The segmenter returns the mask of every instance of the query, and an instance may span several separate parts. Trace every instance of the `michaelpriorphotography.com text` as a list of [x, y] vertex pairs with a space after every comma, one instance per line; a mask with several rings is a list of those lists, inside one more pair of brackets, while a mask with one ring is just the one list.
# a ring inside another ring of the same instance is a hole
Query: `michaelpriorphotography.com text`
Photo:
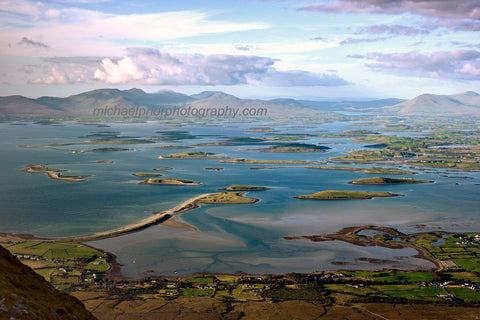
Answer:
[[150, 108], [138, 106], [136, 107], [130, 107], [111, 106], [107, 107], [93, 108], [93, 117], [116, 117], [161, 118], [193, 117], [202, 118], [230, 118], [234, 119], [238, 117], [266, 117], [268, 114], [268, 108], [256, 107], [249, 108], [249, 107], [242, 108], [226, 106], [222, 107], [195, 107], [189, 106], [181, 107], [177, 106], [161, 107], [154, 107]]

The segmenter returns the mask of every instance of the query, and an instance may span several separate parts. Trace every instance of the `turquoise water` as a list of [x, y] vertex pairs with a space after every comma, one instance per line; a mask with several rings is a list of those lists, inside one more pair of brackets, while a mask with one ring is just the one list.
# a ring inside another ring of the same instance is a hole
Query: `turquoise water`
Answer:
[[[318, 170], [289, 165], [285, 168], [269, 170], [249, 170], [256, 165], [220, 163], [215, 160], [162, 160], [153, 158], [159, 155], [190, 150], [215, 152], [229, 156], [256, 159], [302, 160], [324, 162], [326, 158], [340, 155], [363, 146], [348, 139], [329, 139], [314, 137], [303, 142], [324, 144], [332, 148], [324, 153], [269, 153], [236, 150], [255, 146], [201, 147], [194, 149], [151, 149], [149, 145], [117, 145], [126, 148], [135, 148], [134, 152], [119, 152], [72, 154], [62, 150], [20, 148], [19, 145], [39, 145], [47, 143], [85, 141], [84, 136], [112, 130], [121, 136], [147, 137], [156, 136], [157, 130], [186, 130], [198, 138], [160, 144], [189, 144], [219, 141], [229, 136], [272, 136], [268, 133], [248, 132], [244, 130], [259, 124], [218, 124], [214, 126], [189, 125], [174, 127], [151, 122], [140, 124], [113, 123], [107, 128], [68, 122], [60, 126], [31, 124], [19, 125], [0, 123], [1, 142], [0, 232], [27, 233], [45, 237], [57, 237], [87, 234], [112, 229], [150, 216], [152, 212], [170, 208], [189, 198], [233, 184], [247, 184], [265, 186], [272, 190], [248, 193], [261, 201], [251, 205], [207, 205], [179, 216], [179, 220], [196, 227], [197, 231], [159, 225], [138, 233], [90, 243], [95, 246], [114, 253], [123, 265], [123, 272], [130, 277], [139, 277], [151, 269], [154, 274], [188, 274], [198, 271], [221, 272], [262, 272], [281, 273], [294, 271], [301, 272], [340, 268], [331, 261], [350, 261], [349, 268], [375, 269], [380, 266], [355, 260], [361, 256], [393, 260], [379, 267], [416, 268], [429, 263], [412, 257], [416, 252], [411, 249], [397, 250], [373, 247], [363, 248], [339, 242], [314, 243], [306, 240], [289, 241], [281, 238], [288, 236], [329, 233], [346, 226], [372, 224], [396, 227], [405, 232], [423, 230], [480, 231], [480, 172], [461, 173], [474, 179], [454, 179], [441, 176], [445, 171], [433, 169], [419, 172], [414, 178], [436, 180], [434, 184], [382, 186], [355, 186], [346, 183], [351, 180], [371, 176], [360, 172]], [[388, 191], [406, 196], [357, 201], [323, 201], [301, 200], [292, 197], [328, 189], [345, 190]], [[27, 174], [20, 171], [28, 163], [69, 163], [112, 159], [113, 164], [52, 164], [50, 167], [68, 169], [70, 174], [94, 174], [85, 183], [71, 183], [49, 179], [43, 174]], [[161, 165], [175, 169], [159, 172], [167, 177], [202, 181], [202, 186], [163, 186], [139, 185], [131, 173], [150, 170]], [[339, 132], [353, 129], [346, 123], [328, 123], [301, 128], [269, 125], [279, 131], [290, 133]], [[103, 146], [83, 145], [63, 148], [89, 149]], [[204, 167], [223, 167], [224, 171], [206, 171]]]

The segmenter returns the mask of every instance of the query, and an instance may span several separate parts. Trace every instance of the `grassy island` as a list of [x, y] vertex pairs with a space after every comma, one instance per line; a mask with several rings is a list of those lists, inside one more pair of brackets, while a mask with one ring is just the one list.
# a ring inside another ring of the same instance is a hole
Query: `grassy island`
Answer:
[[393, 168], [387, 168], [373, 167], [369, 168], [353, 167], [331, 166], [309, 166], [306, 168], [315, 169], [333, 170], [356, 171], [371, 174], [410, 174], [408, 175], [416, 174], [416, 172], [405, 170]]
[[224, 160], [220, 160], [220, 162], [233, 163], [238, 163], [257, 164], [311, 164], [312, 162], [296, 160], [265, 160], [245, 159], [226, 159]]
[[161, 145], [157, 146], [153, 146], [148, 148], [157, 149], [183, 149], [192, 148], [191, 146], [177, 145]]
[[201, 204], [246, 204], [258, 202], [259, 200], [254, 198], [246, 197], [242, 195], [246, 192], [224, 192], [220, 193], [211, 194], [197, 200], [196, 203]]
[[134, 176], [141, 177], [157, 177], [161, 176], [161, 174], [155, 173], [142, 172], [139, 172], [131, 174]]
[[167, 178], [148, 178], [150, 179], [143, 180], [140, 184], [161, 185], [202, 185], [200, 184], [202, 183], [193, 181], [181, 179]]
[[311, 144], [297, 143], [289, 143], [287, 144], [283, 144], [269, 147], [265, 148], [251, 149], [239, 149], [242, 150], [254, 151], [267, 152], [290, 153], [318, 152], [324, 152], [331, 148], [324, 146], [320, 146]]
[[259, 191], [268, 190], [268, 188], [264, 187], [257, 186], [243, 185], [231, 185], [227, 187], [219, 190], [234, 191]]
[[435, 181], [425, 180], [415, 179], [399, 178], [377, 177], [373, 177], [371, 178], [367, 178], [354, 180], [349, 182], [350, 184], [367, 185], [383, 185], [404, 184], [409, 184], [428, 183], [432, 183]]
[[171, 170], [174, 168], [166, 167], [159, 167], [152, 169], [155, 171], [164, 171]]
[[110, 147], [106, 147], [102, 148], [88, 149], [78, 150], [74, 150], [70, 152], [73, 154], [83, 153], [92, 152], [104, 152], [123, 151], [134, 151], [134, 149], [128, 148]]
[[156, 157], [156, 158], [161, 159], [205, 159], [212, 158], [216, 159], [223, 158], [225, 157], [220, 157], [216, 156], [215, 157], [216, 153], [205, 152], [197, 151], [187, 151], [189, 152], [184, 152], [165, 155]]
[[352, 200], [371, 199], [375, 197], [388, 197], [401, 196], [398, 194], [393, 194], [389, 192], [374, 192], [352, 191], [345, 191], [328, 190], [324, 191], [318, 192], [312, 194], [306, 195], [301, 195], [294, 198], [301, 199], [324, 200]]

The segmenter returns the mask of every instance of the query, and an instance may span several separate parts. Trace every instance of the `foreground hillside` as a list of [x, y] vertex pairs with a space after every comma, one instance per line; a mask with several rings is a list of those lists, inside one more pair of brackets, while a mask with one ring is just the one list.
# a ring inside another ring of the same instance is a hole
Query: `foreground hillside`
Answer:
[[57, 290], [41, 276], [37, 274], [31, 269], [23, 264], [15, 257], [2, 247], [0, 246], [0, 319], [27, 319], [31, 320], [38, 319], [95, 319], [76, 298], [70, 296]]

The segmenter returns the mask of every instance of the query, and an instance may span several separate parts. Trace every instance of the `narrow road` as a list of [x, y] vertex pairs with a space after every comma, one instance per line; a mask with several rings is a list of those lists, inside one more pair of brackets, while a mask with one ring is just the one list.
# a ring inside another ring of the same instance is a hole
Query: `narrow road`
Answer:
[[107, 231], [95, 233], [94, 234], [74, 237], [58, 238], [51, 240], [62, 242], [68, 241], [81, 242], [104, 239], [122, 235], [133, 232], [136, 232], [165, 221], [176, 214], [182, 213], [195, 208], [196, 201], [206, 196], [213, 194], [214, 193], [207, 193], [191, 198], [168, 210], [156, 213], [150, 217], [135, 223], [124, 226], [123, 227]]

